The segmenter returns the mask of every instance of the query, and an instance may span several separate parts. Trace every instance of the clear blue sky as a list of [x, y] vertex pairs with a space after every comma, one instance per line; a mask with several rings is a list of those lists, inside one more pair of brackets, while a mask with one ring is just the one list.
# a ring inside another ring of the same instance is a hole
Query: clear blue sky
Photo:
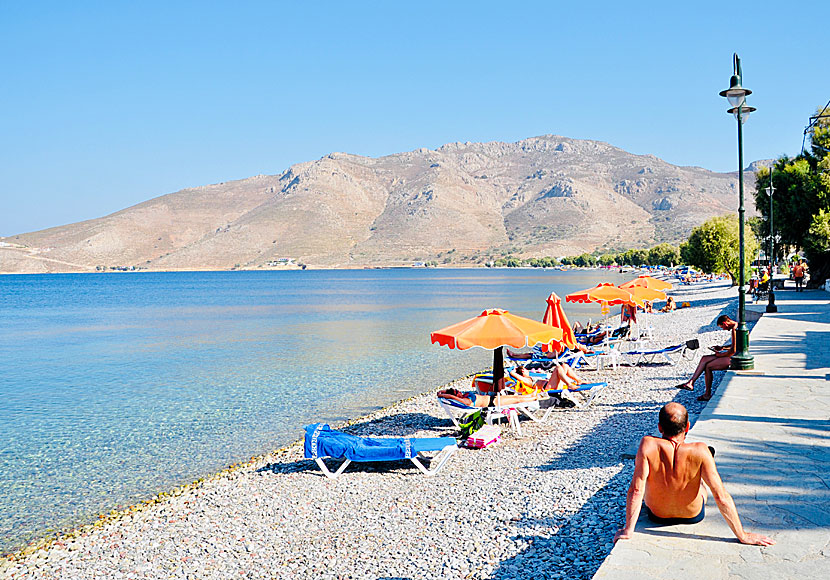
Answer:
[[0, 235], [9, 235], [101, 216], [180, 188], [280, 172], [291, 165], [337, 151], [377, 156], [457, 141], [514, 141], [547, 133], [605, 141], [637, 154], [652, 154], [674, 163], [730, 172], [737, 168], [736, 125], [717, 93], [728, 86], [734, 50], [742, 57], [745, 85], [755, 91], [748, 102], [759, 109], [745, 126], [745, 160], [799, 153], [806, 119], [830, 98], [824, 2], [490, 2], [324, 2], [150, 2], [48, 2], [0, 1]]

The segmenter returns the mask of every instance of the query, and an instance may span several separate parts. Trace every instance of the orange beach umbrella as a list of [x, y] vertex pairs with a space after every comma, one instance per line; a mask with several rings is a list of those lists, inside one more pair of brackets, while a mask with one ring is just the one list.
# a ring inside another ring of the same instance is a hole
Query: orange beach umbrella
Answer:
[[643, 301], [666, 300], [667, 296], [664, 292], [646, 287], [647, 286], [638, 286], [631, 286], [626, 289], [633, 297], [637, 301]]
[[573, 330], [562, 307], [562, 302], [556, 293], [552, 292], [547, 299], [547, 307], [543, 319], [543, 323], [561, 329], [563, 333], [562, 342], [567, 347], [572, 349], [576, 347], [575, 335]]
[[506, 310], [496, 309], [484, 310], [479, 316], [449, 326], [431, 333], [431, 342], [461, 350], [477, 347], [494, 350], [494, 361], [493, 365], [494, 387], [497, 392], [503, 385], [504, 368], [502, 346], [521, 348], [541, 343], [547, 344], [552, 348], [562, 348], [557, 344], [561, 342], [563, 334], [561, 329], [533, 320], [512, 314]]
[[660, 291], [670, 289], [673, 287], [671, 283], [648, 275], [642, 275], [632, 280], [620, 285], [620, 288], [627, 289], [636, 286], [646, 287], [647, 288]]
[[631, 304], [635, 303], [631, 293], [610, 283], [601, 283], [595, 287], [585, 290], [569, 294], [565, 297], [567, 302], [575, 302], [579, 303], [598, 302], [605, 303], [608, 305]]

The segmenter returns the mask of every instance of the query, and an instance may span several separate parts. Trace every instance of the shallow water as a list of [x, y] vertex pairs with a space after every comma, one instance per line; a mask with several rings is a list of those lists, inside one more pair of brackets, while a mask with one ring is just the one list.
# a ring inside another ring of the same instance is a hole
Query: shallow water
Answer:
[[[319, 421], [332, 422], [358, 416], [488, 366], [493, 354], [479, 349], [456, 351], [430, 344], [429, 332], [478, 314], [485, 308], [500, 307], [530, 318], [541, 319], [548, 293], [566, 294], [605, 281], [619, 283], [635, 276], [606, 271], [561, 272], [530, 269], [394, 269], [388, 270], [86, 274], [0, 276], [0, 362], [0, 397], [0, 552], [6, 552], [45, 532], [88, 522], [98, 513], [133, 503], [299, 439], [304, 424]], [[572, 321], [599, 317], [598, 305], [564, 305]]]

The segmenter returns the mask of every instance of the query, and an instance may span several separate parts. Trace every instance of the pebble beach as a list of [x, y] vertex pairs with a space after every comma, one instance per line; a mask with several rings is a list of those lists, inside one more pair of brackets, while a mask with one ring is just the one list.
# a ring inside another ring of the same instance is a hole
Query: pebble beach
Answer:
[[[501, 442], [482, 450], [461, 448], [438, 475], [426, 478], [409, 462], [353, 464], [336, 480], [325, 478], [313, 461], [304, 459], [301, 441], [121, 512], [105, 515], [97, 522], [0, 559], [0, 578], [325, 578], [329, 579], [410, 578], [591, 578], [611, 550], [614, 533], [624, 522], [624, 502], [634, 463], [621, 458], [642, 436], [656, 432], [657, 410], [670, 400], [687, 406], [693, 422], [705, 404], [695, 398], [704, 392], [702, 376], [691, 393], [674, 387], [687, 378], [709, 346], [726, 342], [730, 335], [714, 324], [721, 313], [737, 319], [737, 291], [724, 282], [678, 286], [672, 293], [678, 303], [689, 302], [691, 306], [671, 313], [650, 315], [646, 321], [654, 328], [650, 349], [700, 339], [700, 351], [690, 351], [677, 365], [655, 364], [580, 372], [587, 382], [607, 381], [608, 387], [588, 409], [556, 409], [543, 424], [523, 420], [521, 437], [504, 428]], [[435, 401], [436, 386], [427, 392], [362, 418], [334, 427], [365, 436], [426, 437], [454, 436], [458, 433]], [[464, 376], [449, 386], [466, 389], [471, 379]], [[716, 373], [715, 389], [723, 373]]]

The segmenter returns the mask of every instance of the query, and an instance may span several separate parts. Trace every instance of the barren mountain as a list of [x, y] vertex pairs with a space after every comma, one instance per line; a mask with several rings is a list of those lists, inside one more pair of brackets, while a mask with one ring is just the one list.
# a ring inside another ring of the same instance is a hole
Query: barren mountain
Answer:
[[[436, 259], [462, 264], [509, 252], [522, 256], [561, 256], [595, 250], [646, 247], [665, 241], [677, 243], [687, 237], [692, 228], [712, 216], [733, 212], [737, 209], [737, 174], [719, 174], [697, 167], [677, 167], [650, 155], [634, 155], [604, 143], [548, 135], [511, 143], [451, 143], [434, 150], [423, 149], [376, 158], [334, 153], [321, 159], [292, 166], [283, 173], [188, 189], [156, 198], [105, 217], [0, 239], [0, 272], [85, 271], [97, 266], [154, 269], [215, 269], [268, 267], [268, 262], [284, 257], [313, 266], [394, 265]], [[748, 190], [754, 178], [748, 173]]]

